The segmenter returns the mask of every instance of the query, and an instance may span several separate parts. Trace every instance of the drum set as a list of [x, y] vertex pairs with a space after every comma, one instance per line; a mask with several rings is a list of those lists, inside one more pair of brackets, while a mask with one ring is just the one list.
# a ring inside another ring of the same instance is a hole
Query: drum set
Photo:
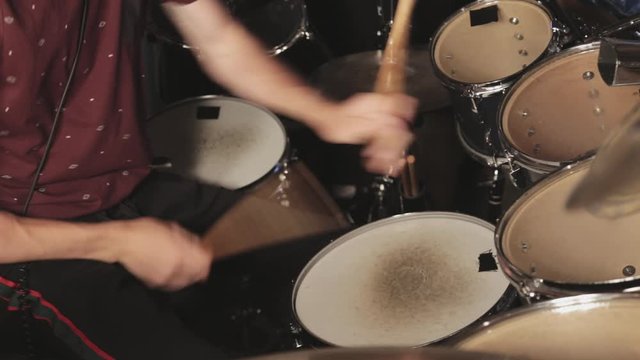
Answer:
[[[402, 214], [346, 230], [343, 218], [334, 216], [333, 237], [297, 239], [295, 244], [258, 250], [234, 263], [213, 265], [222, 280], [213, 286], [212, 297], [219, 314], [202, 321], [217, 323], [220, 330], [210, 340], [219, 343], [228, 340], [230, 335], [248, 340], [234, 349], [239, 356], [298, 349], [391, 347], [414, 348], [432, 345], [532, 359], [636, 359], [640, 357], [640, 333], [633, 327], [640, 319], [640, 273], [640, 214], [613, 219], [603, 218], [584, 209], [570, 211], [565, 207], [571, 192], [590, 170], [591, 156], [640, 100], [638, 87], [606, 85], [598, 71], [600, 34], [612, 35], [611, 28], [628, 30], [623, 23], [590, 26], [566, 15], [566, 2], [545, 3], [532, 0], [479, 0], [461, 8], [442, 23], [430, 40], [429, 55], [434, 75], [449, 92], [458, 139], [471, 158], [505, 176], [514, 187], [526, 190], [494, 224], [462, 213], [426, 211]], [[279, 183], [270, 196], [277, 206], [290, 207], [291, 162], [287, 133], [277, 116], [251, 102], [223, 96], [189, 98], [171, 106], [149, 121], [149, 132], [154, 154], [171, 159], [173, 171], [234, 189], [252, 189], [271, 178]], [[302, 19], [285, 40], [269, 42], [273, 56], [283, 53], [302, 38], [313, 38], [308, 22]], [[305, 9], [303, 1], [282, 0], [274, 8]], [[314, 188], [322, 196], [300, 200], [312, 207], [319, 197], [331, 204], [328, 194]], [[335, 215], [335, 205], [314, 212]], [[189, 119], [176, 129], [175, 122]]]

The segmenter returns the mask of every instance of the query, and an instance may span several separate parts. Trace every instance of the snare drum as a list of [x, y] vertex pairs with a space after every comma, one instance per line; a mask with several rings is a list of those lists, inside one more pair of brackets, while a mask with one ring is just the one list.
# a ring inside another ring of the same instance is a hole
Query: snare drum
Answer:
[[633, 294], [608, 294], [606, 295], [585, 295], [548, 301], [501, 315], [483, 324], [466, 335], [456, 346], [464, 350], [501, 354], [520, 357], [531, 360], [600, 360], [604, 359], [633, 360], [640, 358], [640, 334], [637, 330], [637, 325], [640, 321], [640, 296]]
[[454, 108], [461, 141], [474, 158], [490, 165], [495, 165], [498, 157], [502, 157], [497, 130], [496, 114], [505, 90], [513, 83], [514, 79], [533, 63], [547, 54], [558, 51], [562, 38], [554, 19], [548, 10], [538, 2], [530, 0], [481, 0], [464, 7], [444, 22], [432, 40], [431, 52], [437, 76], [453, 93]]
[[637, 87], [610, 87], [604, 82], [598, 70], [599, 41], [570, 48], [544, 60], [532, 69], [514, 84], [505, 97], [499, 116], [500, 136], [514, 173], [520, 166], [533, 173], [534, 178], [547, 174], [597, 149], [608, 135], [624, 118], [639, 100]]
[[514, 203], [499, 224], [496, 237], [496, 245], [502, 270], [525, 298], [531, 300], [600, 292], [623, 292], [636, 291], [640, 285], [640, 275], [636, 271], [640, 266], [640, 213], [614, 219], [596, 217], [586, 210], [569, 211], [565, 207], [570, 194], [587, 172], [592, 160], [586, 160], [556, 172], [539, 182]]
[[371, 223], [346, 234], [333, 242], [316, 255], [307, 265], [298, 277], [293, 293], [293, 307], [299, 323], [311, 334], [325, 343], [346, 347], [369, 346], [421, 346], [446, 338], [474, 322], [496, 306], [508, 287], [508, 282], [500, 272], [494, 260], [493, 238], [493, 226], [479, 219], [459, 214], [430, 212], [401, 215]]
[[284, 128], [277, 116], [266, 109], [241, 99], [227, 97], [207, 96], [182, 101], [172, 105], [148, 121], [147, 131], [153, 155], [157, 158], [166, 158], [171, 165], [171, 171], [193, 178], [205, 183], [213, 184], [230, 189], [244, 188], [253, 184], [280, 166], [287, 150], [287, 136]]

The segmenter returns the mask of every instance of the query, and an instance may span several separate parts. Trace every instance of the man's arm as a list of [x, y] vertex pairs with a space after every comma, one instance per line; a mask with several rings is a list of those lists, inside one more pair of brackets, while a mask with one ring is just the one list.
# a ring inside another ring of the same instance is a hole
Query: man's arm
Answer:
[[131, 273], [150, 286], [168, 289], [178, 289], [194, 282], [204, 280], [208, 275], [213, 255], [211, 249], [206, 248], [199, 239], [176, 224], [163, 222], [147, 218], [127, 221], [116, 221], [92, 224], [25, 218], [0, 211], [0, 263], [6, 264], [44, 260], [87, 259], [111, 263], [120, 263]]
[[241, 97], [257, 102], [277, 112], [303, 122], [317, 133], [320, 137], [329, 142], [359, 144], [365, 145], [365, 155], [368, 159], [368, 168], [373, 171], [386, 173], [390, 166], [396, 166], [402, 153], [413, 139], [406, 123], [414, 117], [417, 103], [414, 99], [402, 94], [390, 95], [368, 94], [353, 97], [344, 102], [338, 103], [326, 99], [276, 59], [267, 55], [266, 49], [238, 22], [234, 20], [218, 0], [197, 0], [187, 5], [168, 2], [163, 5], [167, 14], [179, 30], [186, 42], [196, 49], [194, 53], [205, 72], [213, 79]]

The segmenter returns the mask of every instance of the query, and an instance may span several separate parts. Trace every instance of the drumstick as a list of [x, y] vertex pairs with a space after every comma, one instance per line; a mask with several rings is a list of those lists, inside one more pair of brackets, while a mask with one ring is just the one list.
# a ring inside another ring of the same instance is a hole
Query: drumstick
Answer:
[[413, 10], [415, 6], [415, 0], [399, 0], [394, 18], [393, 26], [388, 38], [375, 84], [374, 91], [380, 93], [404, 93], [406, 85], [405, 69], [407, 54], [407, 46], [409, 38], [409, 27]]
[[[390, 33], [384, 52], [374, 88], [375, 92], [384, 94], [395, 93], [405, 93], [406, 89], [406, 76], [405, 71], [407, 59], [407, 49], [409, 38], [409, 26], [411, 22], [411, 18], [416, 0], [399, 0], [394, 18], [393, 26]], [[414, 172], [409, 172], [407, 165], [401, 175], [401, 184], [405, 184], [403, 191], [406, 197], [413, 197], [418, 196], [416, 188], [417, 180]]]

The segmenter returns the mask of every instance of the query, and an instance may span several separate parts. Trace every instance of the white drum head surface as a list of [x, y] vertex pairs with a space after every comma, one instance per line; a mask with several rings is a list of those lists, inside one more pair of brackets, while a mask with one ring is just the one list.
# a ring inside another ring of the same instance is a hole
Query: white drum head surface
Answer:
[[[459, 343], [458, 347], [464, 350], [519, 356], [531, 360], [635, 360], [640, 359], [640, 333], [637, 328], [640, 318], [640, 297], [622, 297], [611, 299], [607, 296], [601, 300], [597, 298], [583, 302], [568, 298], [539, 305], [534, 309], [497, 318], [495, 323], [484, 327]], [[568, 299], [572, 304], [561, 306]], [[593, 296], [581, 297], [577, 298], [589, 299]]]
[[517, 150], [535, 159], [557, 162], [569, 161], [598, 148], [612, 129], [616, 127], [639, 101], [637, 87], [630, 86], [610, 87], [603, 81], [598, 69], [599, 43], [594, 43], [567, 50], [554, 57], [546, 60], [528, 73], [512, 88], [507, 97], [501, 117], [502, 127], [507, 141]]
[[[463, 83], [480, 84], [500, 80], [520, 72], [536, 60], [547, 50], [552, 38], [552, 21], [546, 10], [533, 1], [515, 0], [499, 0], [495, 1], [479, 1], [468, 6], [443, 25], [436, 37], [434, 52], [435, 63], [438, 69], [452, 79]], [[497, 5], [498, 11], [498, 21], [471, 26], [470, 12], [486, 8]]]
[[494, 254], [493, 227], [484, 221], [464, 215], [449, 213], [415, 213], [378, 221], [355, 230], [336, 240], [310, 261], [299, 277], [294, 294], [295, 312], [302, 325], [312, 334], [330, 344], [347, 347], [376, 346], [420, 346], [439, 340], [455, 333], [481, 317], [496, 304], [508, 287], [508, 282], [500, 271], [479, 271], [479, 256], [488, 252]]
[[238, 189], [253, 183], [271, 171], [282, 158], [287, 144], [287, 137], [282, 125], [276, 116], [267, 110], [240, 99], [221, 97], [191, 99], [178, 103], [149, 120], [147, 130], [152, 152], [155, 157], [167, 157], [173, 165], [170, 171], [208, 183], [231, 189]]
[[[555, 174], [535, 186], [522, 198], [514, 204], [505, 217], [500, 236], [502, 251], [508, 262], [524, 273], [532, 277], [561, 283], [576, 284], [591, 284], [626, 280], [625, 269], [630, 266], [640, 270], [640, 213], [614, 219], [598, 217], [583, 209], [572, 211], [567, 210], [565, 206], [570, 194], [587, 172], [591, 162], [582, 162], [572, 170]], [[636, 270], [635, 277], [639, 275]]]

